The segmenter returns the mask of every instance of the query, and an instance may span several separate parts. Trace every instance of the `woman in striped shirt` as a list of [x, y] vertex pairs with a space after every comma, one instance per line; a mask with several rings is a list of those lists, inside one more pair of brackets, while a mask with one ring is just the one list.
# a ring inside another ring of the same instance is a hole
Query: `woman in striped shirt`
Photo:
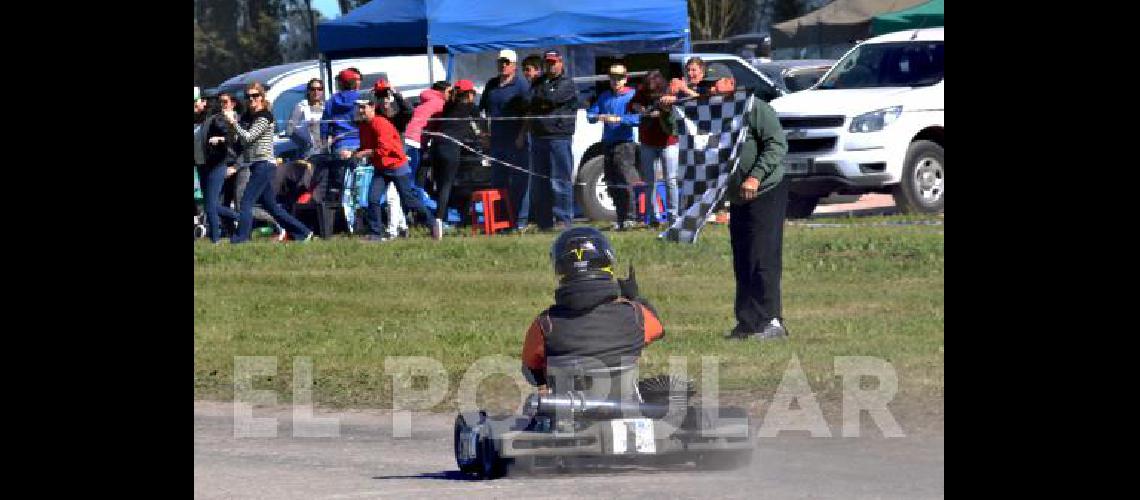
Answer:
[[235, 244], [248, 241], [252, 230], [253, 208], [256, 200], [295, 238], [306, 241], [311, 240], [313, 232], [302, 223], [283, 210], [276, 201], [271, 182], [276, 172], [273, 144], [275, 122], [265, 97], [265, 90], [260, 82], [254, 82], [247, 87], [246, 94], [250, 101], [249, 112], [250, 125], [248, 129], [241, 127], [233, 113], [226, 114], [226, 119], [246, 147], [244, 151], [245, 161], [250, 162], [250, 178], [241, 198], [238, 232], [230, 241]]

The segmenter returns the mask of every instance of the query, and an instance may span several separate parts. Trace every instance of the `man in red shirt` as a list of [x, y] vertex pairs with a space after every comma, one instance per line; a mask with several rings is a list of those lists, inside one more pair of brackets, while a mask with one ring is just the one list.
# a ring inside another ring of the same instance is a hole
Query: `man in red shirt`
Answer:
[[442, 227], [433, 223], [433, 217], [412, 190], [412, 174], [399, 132], [385, 117], [376, 114], [375, 103], [369, 100], [359, 100], [356, 105], [363, 119], [359, 124], [360, 148], [353, 154], [357, 159], [368, 158], [375, 171], [368, 197], [368, 207], [365, 214], [369, 233], [368, 241], [386, 241], [380, 219], [380, 197], [387, 191], [389, 182], [395, 182], [401, 205], [420, 214], [422, 222], [431, 227], [432, 238], [436, 240], [442, 239]]

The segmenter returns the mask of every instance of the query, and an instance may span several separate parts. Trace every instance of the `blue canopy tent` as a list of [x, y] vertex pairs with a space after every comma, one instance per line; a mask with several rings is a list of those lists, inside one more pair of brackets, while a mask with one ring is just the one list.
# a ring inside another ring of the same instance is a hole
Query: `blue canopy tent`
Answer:
[[324, 60], [418, 53], [474, 53], [509, 48], [542, 47], [605, 44], [623, 44], [623, 50], [689, 51], [689, 29], [687, 0], [627, 0], [617, 4], [610, 0], [486, 0], [475, 2], [468, 0], [374, 0], [337, 19], [323, 22], [318, 27], [318, 48]]

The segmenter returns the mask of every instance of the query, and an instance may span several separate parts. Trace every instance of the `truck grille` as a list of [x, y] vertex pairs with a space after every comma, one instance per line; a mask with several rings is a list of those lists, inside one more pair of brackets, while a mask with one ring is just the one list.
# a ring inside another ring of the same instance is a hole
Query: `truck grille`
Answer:
[[780, 117], [781, 126], [786, 129], [791, 128], [833, 128], [842, 126], [845, 120], [845, 116], [811, 116], [807, 117]]
[[811, 138], [788, 140], [788, 153], [808, 153], [825, 151], [829, 151], [835, 148], [837, 137], [821, 137], [819, 138]]

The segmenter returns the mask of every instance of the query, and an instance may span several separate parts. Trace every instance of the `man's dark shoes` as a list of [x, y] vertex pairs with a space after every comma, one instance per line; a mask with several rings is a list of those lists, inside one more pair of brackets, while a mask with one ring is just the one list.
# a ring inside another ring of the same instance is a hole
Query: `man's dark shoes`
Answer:
[[785, 338], [789, 335], [783, 322], [774, 317], [771, 321], [765, 324], [764, 328], [757, 332], [743, 330], [738, 324], [724, 337], [728, 340], [743, 340], [748, 339], [765, 340]]
[[754, 336], [756, 332], [751, 332], [741, 329], [739, 325], [738, 325], [725, 335], [725, 340], [745, 340], [750, 338]]

